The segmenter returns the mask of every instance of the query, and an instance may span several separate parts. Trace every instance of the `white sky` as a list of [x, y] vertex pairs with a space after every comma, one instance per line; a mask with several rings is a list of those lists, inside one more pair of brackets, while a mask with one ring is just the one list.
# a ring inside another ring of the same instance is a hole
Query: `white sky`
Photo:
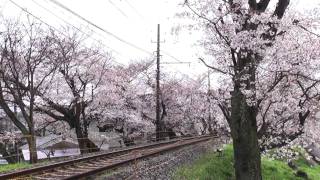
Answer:
[[[161, 44], [161, 49], [182, 61], [190, 61], [195, 62], [191, 66], [187, 65], [162, 65], [163, 69], [170, 69], [174, 71], [179, 71], [185, 74], [197, 74], [201, 73], [205, 70], [204, 66], [198, 63], [196, 54], [199, 50], [192, 46], [197, 35], [185, 33], [183, 36], [177, 37], [171, 33], [171, 29], [176, 21], [174, 16], [179, 6], [184, 0], [89, 0], [56, 0], [99, 26], [125, 40], [150, 52], [156, 51], [156, 44], [151, 42], [156, 40], [156, 27], [159, 22], [161, 25], [161, 39], [166, 41]], [[116, 61], [126, 64], [130, 60], [140, 60], [150, 57], [150, 55], [129, 46], [95, 28], [59, 7], [48, 0], [12, 0], [49, 24], [56, 27], [65, 24], [64, 20], [78, 27], [81, 26], [86, 30], [90, 30], [88, 27], [92, 28], [95, 32], [93, 36], [95, 39], [102, 40], [106, 45], [114, 50], [113, 54]], [[8, 0], [0, 0], [0, 6], [4, 16], [17, 16], [21, 15], [21, 9], [18, 8]], [[301, 9], [308, 9], [320, 4], [320, 0], [291, 0], [292, 5]], [[178, 62], [162, 52], [162, 61], [165, 62]], [[56, 16], [52, 15], [48, 10], [54, 13]]]

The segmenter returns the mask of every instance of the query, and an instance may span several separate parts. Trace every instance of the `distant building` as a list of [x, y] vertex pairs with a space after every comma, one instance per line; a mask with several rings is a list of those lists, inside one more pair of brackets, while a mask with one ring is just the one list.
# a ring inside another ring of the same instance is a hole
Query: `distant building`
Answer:
[[9, 163], [4, 159], [3, 160], [1, 153], [0, 155], [0, 165], [5, 165]]
[[[38, 159], [42, 159], [62, 157], [79, 155], [80, 153], [79, 147], [77, 142], [70, 138], [64, 138], [63, 136], [53, 135], [48, 135], [50, 136], [40, 137], [36, 137], [37, 151]], [[24, 160], [27, 160], [26, 161], [30, 159], [29, 148], [28, 144], [24, 144], [26, 145], [20, 147], [21, 150], [23, 154]]]
[[101, 150], [108, 150], [116, 148], [120, 148], [120, 147], [124, 146], [123, 139], [123, 137], [119, 133], [115, 131], [115, 128], [113, 124], [107, 124], [101, 127], [97, 125], [99, 124], [96, 123], [94, 122], [90, 124], [89, 129], [89, 139]]

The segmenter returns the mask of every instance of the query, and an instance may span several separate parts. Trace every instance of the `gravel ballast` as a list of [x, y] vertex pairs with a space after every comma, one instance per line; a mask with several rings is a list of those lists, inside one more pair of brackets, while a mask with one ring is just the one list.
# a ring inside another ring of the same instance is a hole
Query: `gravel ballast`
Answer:
[[119, 167], [116, 169], [110, 170], [94, 177], [91, 179], [103, 179], [114, 180], [123, 179], [132, 180], [137, 179], [141, 180], [158, 179], [172, 179], [174, 173], [177, 168], [183, 165], [189, 164], [198, 159], [201, 155], [210, 151], [214, 151], [219, 148], [223, 144], [222, 139], [213, 139], [208, 141], [202, 142], [187, 146], [171, 151], [156, 156], [143, 159], [130, 164]]

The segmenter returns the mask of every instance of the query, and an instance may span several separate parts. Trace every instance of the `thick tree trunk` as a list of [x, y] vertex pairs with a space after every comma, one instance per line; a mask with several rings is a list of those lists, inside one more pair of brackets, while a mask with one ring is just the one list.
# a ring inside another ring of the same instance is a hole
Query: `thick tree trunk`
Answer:
[[88, 137], [78, 136], [77, 139], [78, 137], [78, 142], [81, 154], [89, 153], [94, 152], [100, 151], [99, 150], [99, 149]]
[[75, 121], [75, 123], [74, 125], [77, 137], [77, 139], [81, 154], [92, 153], [90, 152], [95, 152], [99, 151], [99, 148], [89, 139], [87, 134], [83, 132], [83, 131], [79, 122], [80, 121]]
[[234, 152], [234, 164], [236, 175], [237, 180], [262, 180], [261, 171], [261, 160], [258, 142], [257, 132], [256, 113], [255, 107], [249, 107], [244, 96], [239, 89], [235, 89], [232, 93], [232, 97], [231, 101], [232, 109], [230, 122], [231, 132], [233, 140]]
[[30, 159], [29, 161], [31, 164], [36, 163], [37, 163], [38, 158], [37, 153], [36, 142], [36, 138], [34, 134], [30, 134], [27, 139], [28, 144], [29, 148]]

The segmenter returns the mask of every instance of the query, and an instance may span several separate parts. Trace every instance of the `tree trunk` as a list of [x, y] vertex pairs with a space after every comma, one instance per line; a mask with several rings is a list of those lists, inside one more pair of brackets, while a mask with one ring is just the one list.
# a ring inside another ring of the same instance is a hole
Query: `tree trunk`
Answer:
[[210, 135], [215, 135], [216, 134], [215, 129], [211, 126], [214, 126], [210, 123], [209, 122], [208, 130]]
[[203, 129], [201, 132], [202, 135], [205, 135], [207, 132], [207, 123], [205, 119], [206, 118], [202, 118], [200, 119], [202, 123]]
[[[18, 162], [18, 160], [17, 156], [13, 155], [13, 157], [11, 151], [10, 154], [6, 148], [6, 145], [2, 143], [0, 143], [0, 155], [1, 153], [3, 157], [9, 164], [13, 164]], [[14, 152], [13, 154], [15, 154]]]
[[29, 161], [31, 164], [36, 163], [37, 163], [38, 158], [37, 155], [36, 141], [36, 137], [35, 137], [34, 133], [31, 133], [27, 139], [28, 144], [29, 148], [30, 159]]
[[231, 133], [233, 139], [234, 153], [234, 164], [236, 176], [236, 180], [262, 180], [261, 171], [261, 160], [258, 142], [257, 132], [256, 113], [255, 107], [250, 107], [248, 106], [244, 95], [240, 91], [239, 89], [235, 88], [235, 90], [232, 94], [231, 104], [232, 106], [231, 117], [230, 121]]
[[156, 141], [159, 141], [164, 140], [167, 136], [168, 138], [168, 133], [166, 131], [166, 127], [164, 121], [164, 119], [167, 115], [166, 107], [163, 101], [161, 101], [161, 115], [159, 121], [156, 121]]
[[77, 137], [77, 139], [81, 154], [92, 153], [90, 152], [95, 152], [99, 151], [99, 148], [89, 139], [87, 134], [84, 133], [79, 122], [80, 121], [74, 121], [75, 123], [74, 125]]

